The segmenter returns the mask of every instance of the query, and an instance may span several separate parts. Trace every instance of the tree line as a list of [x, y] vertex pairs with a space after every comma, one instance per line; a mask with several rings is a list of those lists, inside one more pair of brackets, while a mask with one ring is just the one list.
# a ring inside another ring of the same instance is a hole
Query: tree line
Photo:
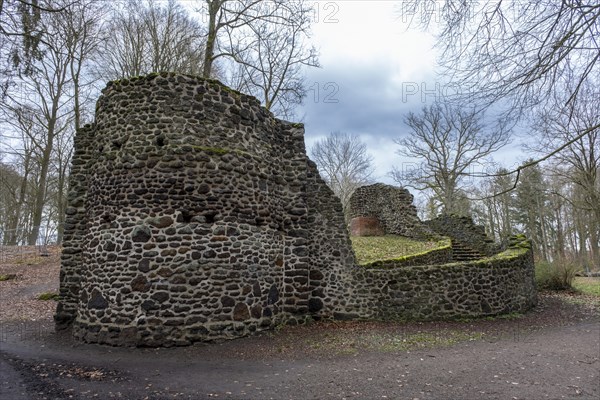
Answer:
[[0, 142], [0, 244], [33, 244], [51, 237], [60, 243], [66, 205], [67, 182], [74, 134], [84, 124], [91, 121], [96, 98], [107, 81], [165, 71], [184, 73], [219, 79], [233, 88], [255, 96], [261, 100], [264, 106], [281, 118], [292, 118], [295, 106], [301, 103], [306, 93], [304, 68], [319, 66], [317, 51], [309, 42], [313, 12], [311, 4], [303, 0], [277, 0], [266, 2], [255, 0], [208, 0], [192, 2], [193, 9], [184, 8], [178, 1], [132, 0], [110, 2], [99, 0], [0, 0], [0, 7]]
[[[533, 239], [539, 259], [575, 258], [592, 266], [599, 267], [600, 193], [598, 173], [600, 148], [599, 37], [600, 6], [593, 1], [520, 1], [411, 0], [399, 2], [399, 10], [427, 27], [436, 24], [444, 76], [463, 91], [405, 116], [406, 130], [396, 140], [399, 155], [416, 160], [416, 168], [395, 169], [389, 173], [398, 184], [417, 189], [428, 197], [423, 211], [428, 217], [443, 213], [470, 214], [500, 241], [513, 232], [523, 232]], [[234, 88], [258, 97], [266, 107], [282, 118], [290, 118], [306, 94], [302, 71], [319, 65], [318, 53], [309, 43], [313, 11], [310, 4], [301, 0], [197, 0], [193, 12], [175, 1], [27, 0], [0, 0], [0, 141], [0, 231], [2, 244], [33, 243], [52, 234], [60, 243], [66, 200], [67, 182], [74, 132], [91, 119], [95, 100], [105, 81], [166, 70], [217, 78]], [[345, 205], [353, 189], [372, 180], [372, 160], [359, 137], [337, 132], [317, 143], [310, 151], [325, 179]], [[531, 129], [528, 151], [532, 158], [511, 170], [492, 165], [492, 157], [511, 142], [516, 121]]]

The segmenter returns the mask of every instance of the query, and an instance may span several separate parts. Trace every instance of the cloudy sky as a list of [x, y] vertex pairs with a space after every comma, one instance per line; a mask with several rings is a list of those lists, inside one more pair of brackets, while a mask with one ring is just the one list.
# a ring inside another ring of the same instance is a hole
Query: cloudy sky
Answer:
[[[402, 1], [347, 0], [343, 1], [320, 1], [316, 3], [319, 8], [318, 17], [314, 23], [312, 41], [319, 50], [322, 68], [307, 70], [307, 84], [309, 92], [304, 105], [298, 113], [306, 128], [307, 150], [319, 139], [334, 131], [340, 131], [358, 135], [367, 145], [375, 159], [377, 180], [393, 184], [387, 174], [393, 166], [399, 166], [410, 161], [396, 154], [397, 146], [392, 140], [408, 133], [402, 117], [409, 111], [418, 112], [423, 105], [434, 101], [437, 96], [448, 89], [448, 85], [438, 79], [435, 73], [436, 54], [433, 36], [418, 29], [409, 29], [402, 13]], [[497, 157], [508, 168], [522, 157], [516, 143]]]
[[[316, 13], [312, 28], [311, 42], [319, 51], [322, 68], [308, 68], [306, 81], [308, 93], [303, 106], [297, 110], [298, 120], [305, 123], [307, 151], [318, 140], [335, 131], [358, 135], [367, 145], [376, 167], [374, 180], [394, 184], [388, 174], [393, 166], [401, 168], [412, 161], [397, 155], [394, 139], [408, 134], [408, 129], [403, 122], [404, 117], [409, 111], [418, 112], [423, 106], [436, 100], [441, 94], [452, 91], [452, 86], [442, 80], [435, 73], [436, 57], [435, 40], [432, 34], [408, 26], [409, 14], [403, 12], [403, 0], [314, 0]], [[513, 144], [493, 157], [505, 167], [516, 166], [524, 157], [517, 138]], [[191, 11], [197, 7], [197, 1], [179, 0]]]

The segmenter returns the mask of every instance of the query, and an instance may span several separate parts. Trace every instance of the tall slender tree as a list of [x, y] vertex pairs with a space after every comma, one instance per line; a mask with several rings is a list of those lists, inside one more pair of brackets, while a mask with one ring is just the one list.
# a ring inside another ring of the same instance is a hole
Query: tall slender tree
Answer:
[[301, 104], [306, 92], [303, 76], [303, 67], [319, 67], [317, 50], [306, 43], [310, 35], [310, 28], [313, 16], [313, 5], [304, 0], [275, 0], [266, 2], [258, 0], [206, 0], [199, 11], [207, 16], [208, 23], [203, 76], [209, 77], [213, 74], [215, 62], [221, 60], [230, 68], [229, 84], [237, 89], [253, 95], [260, 99], [266, 108], [271, 110], [281, 117], [290, 118], [296, 105]]
[[[27, 187], [33, 187], [34, 191], [29, 209], [31, 214], [27, 242], [34, 245], [39, 238], [42, 225], [47, 225], [49, 200], [51, 196], [51, 183], [57, 170], [62, 176], [58, 189], [64, 194], [66, 187], [66, 170], [70, 160], [68, 156], [58, 158], [62, 164], [58, 168], [53, 164], [57, 159], [57, 143], [63, 149], [68, 149], [70, 141], [65, 139], [65, 135], [72, 135], [75, 127], [81, 120], [81, 73], [83, 66], [89, 59], [93, 41], [99, 21], [97, 14], [99, 1], [95, 0], [65, 1], [53, 1], [54, 10], [41, 13], [37, 25], [42, 35], [37, 47], [40, 56], [31, 60], [29, 74], [17, 74], [18, 80], [8, 87], [1, 108], [4, 127], [10, 128], [1, 135], [10, 135], [22, 138], [22, 149], [30, 148], [30, 153], [14, 154], [25, 161], [24, 166], [32, 164], [36, 166], [32, 173], [26, 173]], [[59, 216], [64, 210], [64, 201], [61, 202]], [[22, 119], [10, 119], [20, 115]], [[19, 42], [12, 42], [16, 47]], [[61, 12], [55, 12], [59, 7]]]

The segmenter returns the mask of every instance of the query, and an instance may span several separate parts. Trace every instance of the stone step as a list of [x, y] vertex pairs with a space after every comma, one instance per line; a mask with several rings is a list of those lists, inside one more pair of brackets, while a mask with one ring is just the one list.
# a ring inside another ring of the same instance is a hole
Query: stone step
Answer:
[[470, 261], [480, 259], [483, 257], [479, 252], [464, 244], [455, 240], [452, 240], [452, 249], [453, 253], [452, 257], [454, 261]]

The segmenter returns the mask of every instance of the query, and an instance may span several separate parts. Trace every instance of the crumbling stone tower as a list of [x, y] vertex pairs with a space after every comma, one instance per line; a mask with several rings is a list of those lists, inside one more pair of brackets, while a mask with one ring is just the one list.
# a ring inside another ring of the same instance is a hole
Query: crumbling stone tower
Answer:
[[75, 335], [86, 341], [112, 344], [155, 345], [187, 344], [194, 341], [239, 336], [289, 320], [301, 321], [307, 316], [329, 315], [344, 308], [339, 280], [354, 262], [341, 207], [306, 156], [302, 125], [276, 120], [255, 98], [235, 92], [215, 81], [173, 74], [154, 74], [146, 77], [110, 83], [97, 103], [95, 123], [80, 130], [76, 136], [60, 281], [60, 298], [56, 318], [58, 329], [73, 325]]
[[434, 234], [422, 223], [417, 214], [417, 209], [413, 203], [414, 197], [407, 189], [384, 184], [378, 183], [357, 188], [350, 198], [350, 229], [353, 236], [381, 236], [385, 234], [399, 235], [419, 239], [428, 237]]

